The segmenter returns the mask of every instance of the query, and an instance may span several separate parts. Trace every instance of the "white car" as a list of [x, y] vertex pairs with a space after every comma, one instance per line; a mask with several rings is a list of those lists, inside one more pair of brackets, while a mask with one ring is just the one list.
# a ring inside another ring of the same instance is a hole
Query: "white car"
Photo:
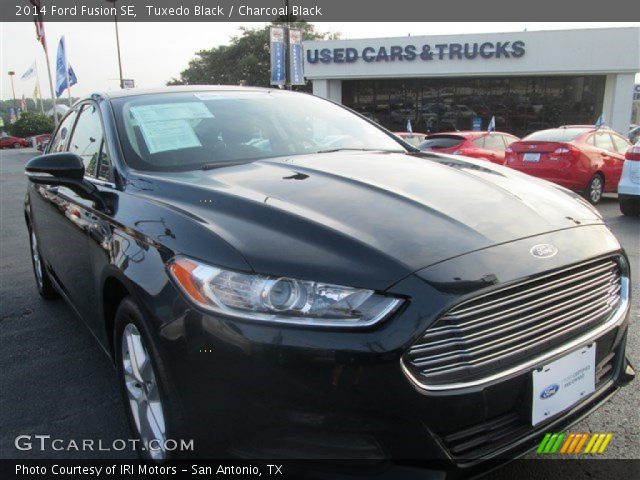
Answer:
[[640, 141], [633, 146], [629, 148], [625, 154], [625, 160], [621, 177], [618, 186], [618, 192], [620, 209], [623, 214], [629, 216], [640, 216]]

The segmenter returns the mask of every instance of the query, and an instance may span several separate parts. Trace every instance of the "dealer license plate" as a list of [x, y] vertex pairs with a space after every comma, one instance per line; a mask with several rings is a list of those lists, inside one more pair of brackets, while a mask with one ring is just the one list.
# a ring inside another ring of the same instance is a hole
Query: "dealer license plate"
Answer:
[[523, 161], [528, 162], [539, 162], [540, 160], [540, 153], [524, 153], [523, 157]]
[[533, 386], [532, 417], [532, 425], [535, 425], [567, 409], [595, 391], [595, 361], [596, 345], [592, 344], [568, 354], [534, 371], [532, 376]]

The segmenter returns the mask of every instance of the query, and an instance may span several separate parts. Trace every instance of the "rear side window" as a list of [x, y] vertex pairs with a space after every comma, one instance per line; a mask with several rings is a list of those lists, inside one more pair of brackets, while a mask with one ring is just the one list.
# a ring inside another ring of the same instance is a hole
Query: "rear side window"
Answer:
[[630, 143], [622, 137], [615, 135], [611, 135], [613, 142], [617, 152], [621, 153], [625, 153], [630, 146]]
[[595, 133], [595, 146], [602, 149], [613, 152], [615, 149], [610, 134], [606, 132], [600, 133]]
[[96, 170], [99, 162], [103, 139], [102, 125], [99, 116], [99, 112], [97, 106], [93, 104], [85, 104], [82, 109], [72, 135], [68, 150], [72, 153], [79, 155], [84, 163], [86, 176], [96, 177]]
[[589, 130], [585, 128], [560, 128], [558, 129], [552, 129], [535, 132], [524, 138], [523, 141], [533, 141], [556, 142], [568, 142], [573, 140], [580, 135], [581, 135]]
[[464, 137], [454, 136], [434, 136], [432, 137], [427, 137], [424, 142], [420, 144], [419, 148], [450, 148], [456, 146], [460, 144], [464, 141]]
[[485, 148], [489, 150], [496, 151], [504, 151], [506, 147], [503, 140], [502, 135], [489, 134], [485, 136]]
[[473, 140], [472, 143], [476, 146], [480, 148], [485, 148], [485, 137], [483, 136]]
[[65, 145], [68, 138], [71, 132], [76, 115], [75, 111], [67, 115], [64, 119], [60, 125], [54, 137], [51, 142], [48, 153], [55, 153], [64, 151]]

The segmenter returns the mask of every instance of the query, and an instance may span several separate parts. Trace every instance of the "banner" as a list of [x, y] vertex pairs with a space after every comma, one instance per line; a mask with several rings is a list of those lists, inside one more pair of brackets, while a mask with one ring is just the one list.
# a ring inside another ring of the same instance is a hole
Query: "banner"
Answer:
[[35, 62], [34, 62], [31, 67], [28, 68], [23, 74], [20, 78], [22, 79], [20, 80], [27, 80], [32, 78], [36, 76], [36, 66]]
[[270, 32], [270, 47], [271, 69], [271, 85], [284, 85], [286, 81], [285, 47], [284, 40], [284, 28], [280, 27], [271, 27]]
[[62, 36], [59, 43], [58, 47], [56, 63], [56, 97], [60, 97], [64, 91], [77, 83], [77, 79], [73, 70], [69, 64], [66, 55], [66, 48], [64, 36]]
[[303, 63], [302, 37], [302, 31], [297, 29], [291, 29], [289, 32], [289, 68], [291, 85], [304, 85], [305, 83]]

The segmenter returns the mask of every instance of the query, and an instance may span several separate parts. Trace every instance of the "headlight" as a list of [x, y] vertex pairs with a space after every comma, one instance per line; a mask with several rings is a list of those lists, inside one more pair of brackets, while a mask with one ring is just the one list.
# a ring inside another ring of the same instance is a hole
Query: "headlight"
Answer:
[[402, 299], [376, 294], [373, 290], [359, 289], [317, 282], [236, 272], [216, 267], [183, 257], [176, 257], [170, 263], [168, 268], [171, 275], [181, 289], [194, 303], [203, 308], [220, 314], [254, 320], [309, 325], [350, 327], [367, 326], [380, 321], [392, 314], [402, 303]]

